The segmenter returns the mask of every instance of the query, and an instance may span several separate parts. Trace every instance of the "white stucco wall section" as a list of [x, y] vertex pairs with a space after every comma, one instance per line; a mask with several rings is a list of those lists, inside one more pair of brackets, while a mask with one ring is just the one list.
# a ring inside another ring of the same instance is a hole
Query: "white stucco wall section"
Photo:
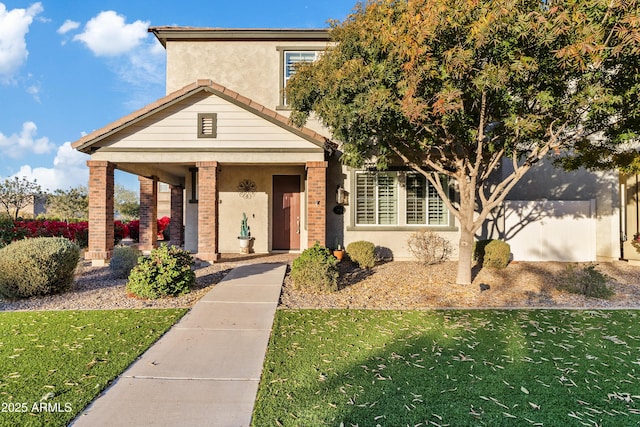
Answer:
[[597, 257], [596, 220], [596, 200], [553, 201], [546, 200], [530, 201], [521, 201], [509, 200], [505, 202], [505, 218], [506, 242], [510, 244], [513, 260], [539, 261], [587, 262], [596, 261]]
[[[105, 148], [101, 151], [130, 151], [138, 149], [190, 150], [205, 151], [221, 151], [264, 150], [269, 151], [278, 150], [302, 152], [323, 152], [321, 147], [272, 122], [261, 117], [242, 107], [203, 90], [195, 94], [129, 126], [94, 145]], [[198, 113], [217, 113], [217, 138], [198, 138], [197, 131]]]

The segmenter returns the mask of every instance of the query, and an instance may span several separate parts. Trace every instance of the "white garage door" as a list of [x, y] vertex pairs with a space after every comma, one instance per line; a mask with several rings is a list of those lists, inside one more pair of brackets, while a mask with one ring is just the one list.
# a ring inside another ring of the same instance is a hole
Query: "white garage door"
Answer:
[[514, 261], [552, 261], [587, 262], [596, 260], [596, 239], [595, 200], [588, 201], [505, 201], [505, 222], [506, 240], [510, 245]]

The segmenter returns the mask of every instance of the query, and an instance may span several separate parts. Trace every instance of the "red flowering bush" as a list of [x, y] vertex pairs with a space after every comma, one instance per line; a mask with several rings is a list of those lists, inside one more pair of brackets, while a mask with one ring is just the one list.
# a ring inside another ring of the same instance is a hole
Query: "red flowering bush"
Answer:
[[[129, 237], [136, 242], [139, 242], [139, 230], [140, 220], [132, 220], [127, 223], [128, 229], [128, 237]], [[161, 236], [168, 227], [170, 222], [170, 217], [165, 216], [157, 220], [158, 236]]]
[[127, 223], [129, 233], [129, 237], [135, 242], [139, 242], [139, 220], [132, 220]]
[[164, 233], [167, 232], [170, 222], [170, 217], [165, 216], [159, 219], [158, 220], [158, 237], [162, 236], [163, 240], [168, 240], [168, 235]]
[[[88, 221], [72, 223], [54, 220], [38, 220], [16, 221], [7, 220], [5, 221], [0, 221], [0, 248], [14, 241], [26, 238], [45, 237], [64, 237], [74, 242], [81, 247], [88, 247]], [[118, 244], [124, 238], [130, 237], [137, 242], [139, 241], [139, 220], [135, 220], [125, 224], [117, 219], [114, 223], [114, 244]], [[161, 235], [168, 227], [171, 218], [165, 217], [158, 219], [158, 234]]]

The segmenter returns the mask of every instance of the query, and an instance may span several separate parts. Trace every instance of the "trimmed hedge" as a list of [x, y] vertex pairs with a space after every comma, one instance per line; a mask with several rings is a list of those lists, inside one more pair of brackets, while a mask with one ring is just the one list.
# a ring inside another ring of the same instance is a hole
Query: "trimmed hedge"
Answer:
[[0, 294], [13, 298], [17, 297], [22, 298], [60, 293], [70, 289], [73, 282], [74, 274], [80, 258], [80, 248], [66, 238], [60, 237], [40, 237], [16, 241], [0, 249]]
[[358, 241], [347, 244], [346, 251], [350, 259], [359, 265], [360, 268], [366, 268], [366, 269], [374, 267], [376, 258], [375, 255], [375, 246], [373, 243], [366, 241]]
[[141, 258], [136, 266], [131, 271], [126, 288], [128, 292], [138, 297], [146, 299], [155, 299], [170, 296], [178, 296], [188, 293], [195, 282], [195, 274], [191, 268], [195, 262], [188, 252], [177, 247], [163, 244], [161, 246], [152, 250], [150, 256]]
[[483, 267], [498, 268], [506, 268], [510, 260], [510, 245], [504, 241], [487, 239], [489, 240], [481, 240], [476, 242], [474, 248], [474, 257]]
[[133, 247], [127, 246], [115, 247], [109, 265], [111, 271], [113, 276], [120, 279], [128, 278], [132, 269], [138, 264], [139, 259], [142, 255], [141, 251]]
[[300, 256], [293, 261], [290, 275], [295, 289], [300, 289], [317, 292], [333, 292], [338, 290], [338, 271], [336, 266], [337, 260], [327, 248], [317, 243], [314, 246], [303, 251]]

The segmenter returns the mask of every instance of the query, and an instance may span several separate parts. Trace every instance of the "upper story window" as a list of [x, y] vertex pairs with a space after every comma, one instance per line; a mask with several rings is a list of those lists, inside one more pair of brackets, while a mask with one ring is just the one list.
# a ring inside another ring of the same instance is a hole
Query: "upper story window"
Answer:
[[305, 62], [312, 62], [318, 59], [320, 52], [319, 50], [311, 50], [288, 48], [280, 48], [281, 56], [281, 67], [280, 90], [281, 94], [280, 101], [282, 107], [286, 106], [287, 102], [284, 90], [288, 81], [295, 73], [297, 64]]

